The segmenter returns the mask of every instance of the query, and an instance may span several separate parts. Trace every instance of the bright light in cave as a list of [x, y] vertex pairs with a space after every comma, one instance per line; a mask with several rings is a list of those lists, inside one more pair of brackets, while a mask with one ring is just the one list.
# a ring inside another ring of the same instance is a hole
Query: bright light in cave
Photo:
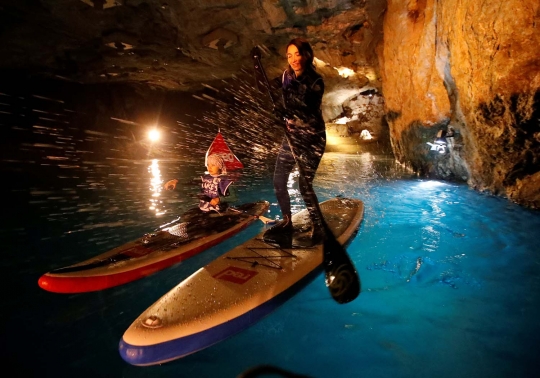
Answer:
[[355, 72], [352, 70], [346, 67], [334, 67], [338, 72], [341, 77], [347, 78], [351, 76], [355, 75]]
[[148, 134], [148, 137], [151, 142], [155, 142], [159, 140], [161, 135], [160, 136], [160, 132], [155, 128], [151, 130], [150, 130]]
[[361, 131], [360, 138], [364, 140], [371, 140], [373, 138], [369, 131], [365, 129]]
[[347, 117], [342, 117], [333, 121], [334, 124], [346, 124], [351, 121], [351, 118]]
[[318, 68], [321, 68], [326, 66], [329, 65], [329, 64], [321, 60], [316, 57], [314, 57], [313, 61], [314, 65]]

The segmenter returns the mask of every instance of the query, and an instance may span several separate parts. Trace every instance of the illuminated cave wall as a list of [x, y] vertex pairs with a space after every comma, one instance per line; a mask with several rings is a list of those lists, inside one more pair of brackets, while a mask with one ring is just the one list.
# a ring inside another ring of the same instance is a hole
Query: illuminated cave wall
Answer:
[[[395, 158], [423, 174], [449, 179], [466, 180], [474, 188], [505, 196], [519, 203], [532, 207], [540, 208], [540, 135], [539, 118], [540, 56], [537, 51], [540, 44], [540, 3], [536, 0], [493, 2], [479, 2], [475, 0], [448, 0], [443, 2], [434, 0], [404, 1], [389, 0], [383, 25], [384, 45], [380, 55], [386, 111]], [[433, 141], [438, 131], [455, 128], [454, 148], [448, 148], [444, 154], [432, 151], [427, 143]]]

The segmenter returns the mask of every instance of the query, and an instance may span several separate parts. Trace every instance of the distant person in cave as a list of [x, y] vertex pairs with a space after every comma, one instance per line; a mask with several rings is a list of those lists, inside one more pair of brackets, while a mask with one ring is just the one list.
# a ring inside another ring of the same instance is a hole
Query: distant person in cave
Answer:
[[[265, 232], [263, 239], [268, 242], [286, 245], [292, 243], [293, 226], [291, 218], [291, 203], [287, 185], [289, 176], [297, 163], [301, 166], [304, 176], [300, 175], [299, 180], [300, 191], [309, 213], [312, 224], [311, 237], [312, 244], [317, 244], [325, 238], [320, 214], [316, 209], [318, 202], [312, 186], [315, 175], [326, 146], [326, 136], [325, 123], [322, 116], [321, 105], [325, 87], [322, 77], [316, 70], [313, 62], [314, 56], [312, 48], [308, 41], [302, 38], [294, 38], [286, 45], [286, 54], [288, 66], [279, 79], [278, 84], [281, 88], [283, 104], [275, 108], [274, 112], [285, 124], [285, 131], [290, 142], [284, 136], [276, 161], [273, 181], [276, 196], [284, 219]], [[296, 162], [294, 156], [298, 157]]]

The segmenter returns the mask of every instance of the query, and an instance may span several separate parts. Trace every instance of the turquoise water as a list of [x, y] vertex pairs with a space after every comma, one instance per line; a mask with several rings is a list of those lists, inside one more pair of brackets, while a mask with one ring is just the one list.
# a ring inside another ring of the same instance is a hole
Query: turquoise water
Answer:
[[[177, 265], [146, 278], [122, 286], [98, 292], [69, 295], [49, 293], [38, 288], [37, 278], [47, 271], [86, 259], [149, 231], [193, 203], [186, 199], [196, 187], [186, 184], [177, 193], [156, 193], [155, 181], [181, 176], [184, 183], [199, 173], [198, 167], [172, 160], [162, 161], [139, 160], [82, 162], [79, 166], [57, 171], [59, 164], [35, 165], [10, 162], [10, 205], [2, 220], [4, 294], [2, 330], [4, 367], [15, 367], [18, 376], [141, 377], [234, 377], [254, 366], [268, 364], [313, 377], [534, 377], [540, 366], [538, 347], [540, 332], [540, 249], [538, 242], [540, 215], [502, 199], [469, 190], [466, 185], [418, 179], [404, 170], [389, 157], [366, 154], [353, 155], [325, 154], [314, 185], [321, 201], [339, 195], [364, 200], [365, 214], [359, 233], [347, 249], [362, 279], [362, 293], [355, 301], [341, 306], [331, 299], [322, 275], [273, 313], [245, 331], [198, 353], [159, 366], [137, 367], [124, 363], [118, 352], [118, 342], [129, 325], [144, 310], [191, 273], [229, 249], [262, 231], [265, 225], [257, 223], [230, 240]], [[270, 217], [279, 214], [272, 190], [270, 168], [254, 171], [249, 166], [237, 184], [237, 195], [245, 202], [264, 199], [272, 202]], [[290, 188], [296, 210], [303, 206], [294, 183]], [[30, 171], [35, 179], [29, 183], [20, 178]]]

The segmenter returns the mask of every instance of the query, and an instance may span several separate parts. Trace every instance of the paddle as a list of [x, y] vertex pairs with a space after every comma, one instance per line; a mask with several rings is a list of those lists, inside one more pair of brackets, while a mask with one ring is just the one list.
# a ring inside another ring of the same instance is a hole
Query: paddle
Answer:
[[276, 223], [276, 220], [265, 217], [261, 215], [255, 215], [248, 212], [239, 210], [234, 208], [230, 208], [231, 211], [236, 211], [234, 212], [242, 213], [253, 216], [262, 222], [266, 225], [271, 225]]
[[[321, 221], [325, 236], [323, 246], [323, 263], [325, 271], [325, 278], [326, 284], [334, 300], [340, 304], [347, 303], [355, 299], [359, 295], [361, 288], [359, 276], [345, 249], [336, 239], [331, 230], [325, 221], [314, 192], [312, 195], [312, 202]], [[263, 79], [263, 83], [267, 90], [273, 106], [276, 108], [276, 104], [272, 94], [269, 82], [261, 62], [261, 51], [256, 45], [252, 50], [252, 57], [254, 61], [255, 70], [259, 72]], [[301, 177], [305, 177], [304, 172], [295, 155], [293, 146], [286, 132], [284, 132], [297, 165]]]
[[[266, 225], [272, 225], [276, 223], [276, 220], [265, 217], [261, 215], [253, 214], [249, 212], [244, 210], [240, 210], [230, 206], [229, 210], [239, 213], [240, 213], [252, 216], [259, 220]], [[158, 228], [154, 229], [154, 232], [160, 231], [177, 222], [181, 220], [182, 217], [179, 217], [174, 220], [158, 227]]]

